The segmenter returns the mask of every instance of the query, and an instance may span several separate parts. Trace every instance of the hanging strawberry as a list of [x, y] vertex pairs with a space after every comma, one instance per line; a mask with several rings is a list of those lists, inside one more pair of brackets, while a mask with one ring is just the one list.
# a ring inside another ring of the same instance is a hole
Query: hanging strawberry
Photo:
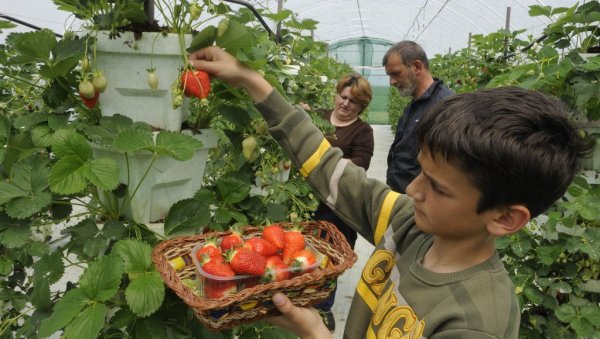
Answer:
[[148, 68], [147, 70], [148, 74], [148, 77], [147, 81], [149, 86], [152, 90], [156, 90], [158, 87], [159, 81], [158, 77], [155, 72], [155, 68]]
[[194, 71], [190, 70], [185, 70], [181, 76], [181, 81], [180, 85], [184, 92], [185, 96], [192, 97], [196, 97], [205, 102], [211, 89], [210, 78], [206, 72], [198, 70]]
[[80, 90], [79, 95], [82, 100], [87, 107], [91, 109], [95, 107], [98, 101], [100, 93], [99, 91], [95, 90], [95, 93], [93, 97], [91, 98], [86, 97]]
[[107, 85], [107, 80], [103, 73], [99, 70], [97, 70], [94, 74], [92, 81], [93, 87], [102, 94], [106, 89]]

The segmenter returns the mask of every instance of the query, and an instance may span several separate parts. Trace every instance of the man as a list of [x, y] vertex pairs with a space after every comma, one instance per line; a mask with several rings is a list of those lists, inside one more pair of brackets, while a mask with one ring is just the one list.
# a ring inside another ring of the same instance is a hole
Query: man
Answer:
[[405, 110], [397, 125], [394, 140], [390, 148], [388, 156], [387, 184], [395, 191], [405, 193], [408, 185], [420, 172], [420, 167], [417, 161], [417, 156], [419, 148], [415, 132], [415, 127], [423, 113], [445, 98], [453, 94], [443, 83], [443, 81], [433, 77], [429, 70], [428, 59], [422, 47], [412, 41], [401, 41], [392, 46], [386, 53], [383, 59], [383, 63], [386, 73], [389, 77], [390, 85], [396, 87], [401, 96], [412, 96], [412, 100]]

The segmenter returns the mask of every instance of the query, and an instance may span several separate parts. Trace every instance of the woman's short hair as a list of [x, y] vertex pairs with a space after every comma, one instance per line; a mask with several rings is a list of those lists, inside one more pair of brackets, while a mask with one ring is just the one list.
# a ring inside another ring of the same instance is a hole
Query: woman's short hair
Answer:
[[346, 87], [350, 87], [350, 92], [354, 100], [361, 105], [363, 110], [368, 106], [372, 99], [372, 90], [370, 85], [368, 81], [361, 75], [356, 73], [352, 73], [346, 75], [339, 79], [336, 86], [336, 90], [338, 94], [342, 92]]

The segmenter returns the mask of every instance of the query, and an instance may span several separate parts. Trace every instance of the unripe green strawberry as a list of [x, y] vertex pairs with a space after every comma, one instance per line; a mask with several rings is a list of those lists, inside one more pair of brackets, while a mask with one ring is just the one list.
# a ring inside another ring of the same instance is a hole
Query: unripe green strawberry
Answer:
[[156, 90], [158, 87], [159, 81], [158, 77], [155, 72], [155, 68], [150, 68], [148, 69], [147, 70], [148, 74], [148, 78], [147, 81], [149, 86], [152, 90]]
[[191, 16], [192, 21], [194, 21], [200, 17], [201, 11], [201, 7], [197, 4], [199, 3], [192, 3], [189, 8], [190, 18]]
[[268, 125], [266, 121], [262, 120], [260, 120], [254, 125], [254, 129], [257, 135], [265, 135], [268, 129]]
[[228, 18], [224, 18], [218, 23], [217, 30], [217, 37], [221, 37], [225, 34], [228, 29], [229, 25], [229, 20]]
[[90, 99], [94, 98], [96, 94], [96, 90], [93, 85], [89, 80], [85, 79], [79, 83], [79, 94], [88, 99]]
[[106, 89], [107, 85], [107, 81], [105, 77], [101, 71], [97, 70], [94, 75], [93, 80], [92, 78], [92, 83], [95, 89], [101, 93], [103, 93]]
[[243, 140], [242, 143], [242, 149], [244, 158], [249, 161], [254, 161], [250, 159], [256, 159], [254, 152], [255, 152], [257, 147], [257, 142], [254, 136], [249, 136]]

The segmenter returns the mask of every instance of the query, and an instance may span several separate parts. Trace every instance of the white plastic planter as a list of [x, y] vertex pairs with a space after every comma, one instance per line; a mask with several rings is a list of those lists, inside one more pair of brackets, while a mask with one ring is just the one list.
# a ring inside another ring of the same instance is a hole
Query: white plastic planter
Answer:
[[[182, 68], [182, 56], [186, 53], [185, 48], [191, 42], [191, 35], [184, 35], [182, 48], [178, 34], [143, 33], [140, 40], [135, 40], [133, 32], [123, 32], [117, 39], [109, 39], [108, 32], [102, 30], [97, 37], [96, 63], [99, 69], [103, 71], [108, 81], [108, 85], [106, 91], [100, 95], [99, 103], [103, 116], [111, 116], [115, 114], [120, 114], [128, 117], [135, 121], [142, 121], [160, 129], [176, 131], [181, 130], [181, 125], [189, 113], [186, 98], [179, 108], [173, 110], [171, 86], [178, 78]], [[158, 89], [154, 90], [150, 89], [147, 80], [148, 75], [147, 68], [155, 67], [159, 82]]]
[[[197, 151], [195, 156], [191, 159], [186, 161], [180, 161], [164, 156], [159, 157], [154, 163], [130, 202], [125, 214], [136, 222], [147, 224], [164, 220], [171, 206], [179, 200], [190, 198], [201, 188], [209, 150], [216, 147], [218, 138], [216, 131], [212, 129], [203, 129], [200, 133], [193, 136], [203, 143], [203, 148]], [[128, 196], [132, 194], [151, 163], [152, 155], [147, 152], [136, 152], [128, 156], [129, 169], [124, 155], [96, 145], [92, 145], [95, 157], [110, 157], [117, 160], [119, 167], [119, 183], [128, 184]]]

